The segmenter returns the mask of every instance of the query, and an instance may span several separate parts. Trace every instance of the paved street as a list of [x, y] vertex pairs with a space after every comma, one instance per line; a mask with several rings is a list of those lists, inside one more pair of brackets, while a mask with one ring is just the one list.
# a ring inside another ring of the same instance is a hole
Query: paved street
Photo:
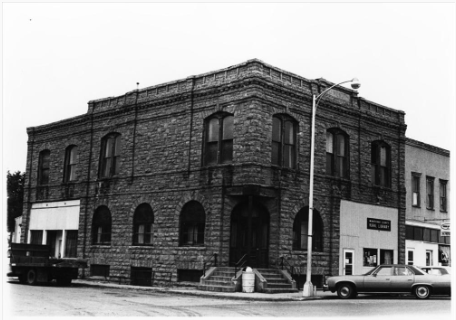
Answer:
[[224, 298], [202, 297], [185, 294], [164, 293], [113, 287], [97, 287], [80, 284], [74, 284], [70, 287], [65, 288], [54, 285], [36, 286], [22, 285], [15, 281], [6, 282], [4, 290], [12, 298], [5, 304], [7, 315], [18, 316], [131, 316], [135, 317], [144, 316], [164, 317], [175, 316], [247, 317], [257, 316], [266, 317], [284, 317], [288, 316], [315, 317], [356, 316], [360, 317], [371, 316], [395, 316], [420, 317], [438, 316], [440, 320], [451, 318], [451, 301], [449, 297], [433, 297], [428, 300], [418, 300], [411, 296], [388, 296], [360, 295], [358, 299], [350, 300], [340, 300], [334, 295], [325, 295], [322, 299], [301, 301], [254, 301]]

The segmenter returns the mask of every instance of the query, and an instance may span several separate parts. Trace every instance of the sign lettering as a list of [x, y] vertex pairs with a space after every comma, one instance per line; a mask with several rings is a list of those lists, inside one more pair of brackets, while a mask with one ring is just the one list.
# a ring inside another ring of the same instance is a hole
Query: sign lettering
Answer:
[[379, 219], [367, 218], [367, 229], [378, 230], [387, 231], [391, 231], [391, 221], [389, 220], [383, 220]]

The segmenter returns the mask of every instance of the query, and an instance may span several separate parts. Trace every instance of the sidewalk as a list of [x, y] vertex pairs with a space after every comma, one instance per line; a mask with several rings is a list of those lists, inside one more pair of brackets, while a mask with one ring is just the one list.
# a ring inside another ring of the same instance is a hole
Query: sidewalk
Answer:
[[184, 287], [150, 287], [116, 284], [103, 281], [93, 281], [78, 279], [73, 281], [74, 284], [79, 285], [97, 287], [110, 288], [145, 291], [163, 293], [181, 294], [195, 296], [225, 299], [236, 299], [254, 301], [300, 301], [320, 299], [337, 295], [334, 293], [317, 290], [315, 297], [303, 297], [302, 291], [294, 293], [284, 293], [272, 294], [253, 292], [255, 293], [231, 292], [223, 292], [201, 291], [192, 286]]

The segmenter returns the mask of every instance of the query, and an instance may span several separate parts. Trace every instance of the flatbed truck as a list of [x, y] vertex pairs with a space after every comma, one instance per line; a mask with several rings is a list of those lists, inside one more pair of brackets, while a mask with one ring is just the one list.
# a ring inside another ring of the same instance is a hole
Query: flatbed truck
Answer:
[[20, 243], [11, 243], [8, 254], [10, 259], [10, 269], [6, 276], [11, 277], [17, 277], [21, 283], [25, 283], [33, 286], [39, 282], [49, 282], [55, 279], [58, 285], [66, 286], [70, 285], [73, 279], [77, 279], [78, 275], [78, 268], [87, 268], [87, 260], [74, 258], [56, 258], [51, 256], [51, 245], [26, 244]]

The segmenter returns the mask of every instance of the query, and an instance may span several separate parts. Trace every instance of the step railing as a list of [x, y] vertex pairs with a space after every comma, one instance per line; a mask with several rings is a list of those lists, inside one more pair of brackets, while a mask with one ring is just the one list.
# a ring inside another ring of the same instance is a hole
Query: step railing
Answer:
[[204, 262], [203, 267], [203, 277], [205, 277], [205, 273], [208, 265], [211, 265], [213, 259], [214, 263], [214, 266], [217, 266], [217, 253], [214, 253], [208, 260]]
[[294, 273], [294, 266], [289, 263], [285, 258], [285, 256], [281, 256], [280, 259], [280, 266], [279, 264], [280, 269], [288, 271], [290, 275], [293, 275]]
[[244, 265], [247, 261], [246, 259], [247, 255], [248, 254], [244, 254], [241, 258], [235, 265], [234, 277], [235, 279], [237, 274], [238, 268], [242, 269]]

